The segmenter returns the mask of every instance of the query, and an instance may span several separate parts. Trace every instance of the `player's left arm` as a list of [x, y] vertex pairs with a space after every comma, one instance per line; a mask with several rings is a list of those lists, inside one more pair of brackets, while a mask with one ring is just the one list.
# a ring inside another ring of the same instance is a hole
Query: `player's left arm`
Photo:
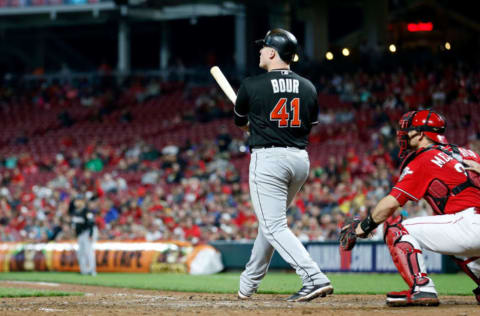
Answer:
[[480, 182], [480, 156], [478, 153], [471, 149], [459, 147], [457, 153], [461, 153], [460, 154], [462, 158], [460, 161], [462, 162], [463, 168], [465, 171], [469, 171], [470, 180], [474, 179], [474, 183], [477, 187], [480, 185], [479, 180]]
[[467, 151], [463, 151], [463, 153], [467, 153], [467, 155], [462, 155], [463, 157], [463, 161], [465, 169], [466, 170], [468, 170], [473, 171], [480, 174], [480, 155], [474, 151], [473, 150], [469, 150]]
[[470, 170], [480, 174], [480, 163], [476, 161], [472, 160], [464, 160], [464, 162], [468, 167], [463, 168], [466, 170]]
[[395, 197], [391, 195], [387, 195], [378, 203], [368, 217], [361, 222], [357, 227], [355, 231], [358, 237], [364, 238], [368, 236], [375, 228], [389, 218], [401, 204], [398, 201]]
[[248, 131], [248, 119], [249, 103], [249, 99], [247, 91], [245, 84], [242, 84], [238, 92], [238, 93], [234, 108], [234, 121], [237, 126], [247, 131]]

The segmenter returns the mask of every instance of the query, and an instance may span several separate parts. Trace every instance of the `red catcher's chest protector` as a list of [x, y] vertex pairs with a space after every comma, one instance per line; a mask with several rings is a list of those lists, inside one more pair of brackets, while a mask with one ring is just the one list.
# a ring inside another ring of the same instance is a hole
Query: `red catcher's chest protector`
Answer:
[[[480, 190], [480, 175], [477, 173], [469, 170], [465, 171], [468, 179], [464, 182], [451, 189], [440, 179], [435, 179], [431, 181], [425, 193], [424, 198], [432, 208], [437, 215], [445, 214], [445, 208], [449, 198], [453, 196], [457, 195], [470, 186]], [[451, 146], [453, 153], [439, 146], [437, 146], [426, 148], [418, 152], [413, 152], [407, 156], [402, 164], [401, 170], [411, 161], [416, 157], [429, 150], [436, 149], [441, 151], [461, 163], [464, 167], [466, 166], [462, 157], [456, 145], [449, 145]]]
[[441, 215], [439, 214], [444, 214], [445, 207], [451, 194], [450, 190], [446, 184], [442, 181], [438, 179], [434, 179], [429, 185], [424, 198], [429, 204], [432, 208], [435, 213]]

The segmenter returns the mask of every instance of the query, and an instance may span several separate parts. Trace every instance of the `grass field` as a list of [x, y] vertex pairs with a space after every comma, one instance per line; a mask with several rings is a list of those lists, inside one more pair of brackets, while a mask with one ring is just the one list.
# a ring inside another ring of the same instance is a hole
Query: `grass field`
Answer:
[[[129, 288], [189, 292], [222, 293], [237, 293], [239, 277], [239, 272], [232, 272], [201, 276], [196, 276], [181, 274], [142, 274], [120, 273], [103, 273], [96, 276], [83, 276], [77, 273], [55, 272], [11, 272], [7, 273], [0, 273], [0, 280], [33, 281], [51, 282]], [[332, 274], [328, 274], [334, 286], [336, 294], [383, 294], [389, 291], [407, 289], [406, 285], [398, 274]], [[438, 292], [442, 295], [472, 295], [471, 291], [474, 287], [474, 283], [465, 274], [433, 274], [432, 277], [437, 287]], [[301, 282], [295, 273], [269, 272], [259, 288], [259, 293], [284, 294], [295, 292], [300, 288]]]
[[79, 296], [83, 295], [83, 293], [75, 292], [53, 291], [37, 290], [22, 288], [10, 288], [0, 287], [0, 298], [10, 297], [8, 298], [17, 297], [38, 297], [43, 296], [41, 297], [50, 296], [70, 296], [74, 295]]

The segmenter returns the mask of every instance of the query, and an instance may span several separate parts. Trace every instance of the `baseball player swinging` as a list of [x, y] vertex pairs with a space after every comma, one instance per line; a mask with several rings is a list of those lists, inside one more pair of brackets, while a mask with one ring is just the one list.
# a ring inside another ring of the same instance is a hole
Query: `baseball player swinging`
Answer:
[[249, 144], [252, 152], [249, 170], [249, 184], [252, 202], [259, 224], [258, 234], [254, 243], [250, 259], [241, 275], [238, 295], [239, 299], [248, 299], [257, 289], [268, 269], [274, 250], [278, 251], [282, 258], [292, 266], [303, 280], [303, 287], [296, 293], [289, 297], [287, 301], [308, 301], [334, 292], [329, 280], [312, 259], [303, 245], [287, 226], [286, 210], [299, 190], [306, 180], [309, 173], [309, 158], [306, 150], [308, 134], [318, 115], [317, 93], [313, 83], [290, 70], [290, 63], [296, 58], [297, 41], [293, 34], [283, 29], [275, 29], [268, 32], [264, 39], [255, 42], [261, 46], [259, 67], [268, 72], [258, 76], [247, 78], [243, 81], [239, 90], [234, 109], [236, 125], [243, 128], [249, 126], [250, 133]]
[[[407, 112], [400, 120], [397, 137], [400, 147], [400, 156], [403, 160], [400, 178], [389, 194], [380, 201], [366, 219], [362, 221], [356, 220], [342, 229], [340, 240], [342, 249], [350, 250], [354, 247], [357, 237], [366, 238], [379, 224], [384, 223], [384, 238], [396, 267], [409, 287], [406, 291], [388, 293], [386, 303], [390, 306], [403, 306], [412, 305], [437, 306], [439, 302], [433, 281], [428, 277], [422, 253], [423, 249], [452, 256], [457, 263], [473, 280], [478, 286], [473, 291], [480, 304], [480, 187], [479, 169], [480, 156], [471, 150], [448, 144], [447, 139], [443, 136], [446, 126], [445, 120], [436, 112], [428, 110]], [[401, 216], [391, 216], [397, 208], [404, 205], [408, 200], [417, 201], [423, 197], [430, 205], [437, 216], [420, 217], [403, 220]]]

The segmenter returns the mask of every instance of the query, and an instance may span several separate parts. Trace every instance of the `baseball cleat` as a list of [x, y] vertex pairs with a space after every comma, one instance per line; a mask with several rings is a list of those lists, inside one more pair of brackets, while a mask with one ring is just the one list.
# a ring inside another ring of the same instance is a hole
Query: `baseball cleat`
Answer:
[[251, 296], [249, 296], [242, 294], [239, 290], [237, 294], [238, 299], [243, 300], [247, 300], [251, 298]]
[[329, 282], [324, 284], [309, 286], [303, 286], [298, 292], [287, 298], [287, 301], [292, 302], [304, 302], [312, 300], [318, 297], [324, 297], [328, 295], [333, 293], [333, 288]]
[[386, 304], [391, 307], [414, 306], [438, 306], [440, 303], [438, 297], [436, 293], [418, 291], [413, 293], [410, 289], [405, 291], [387, 293]]
[[472, 291], [474, 294], [476, 298], [478, 304], [480, 305], [480, 286], [478, 287]]

